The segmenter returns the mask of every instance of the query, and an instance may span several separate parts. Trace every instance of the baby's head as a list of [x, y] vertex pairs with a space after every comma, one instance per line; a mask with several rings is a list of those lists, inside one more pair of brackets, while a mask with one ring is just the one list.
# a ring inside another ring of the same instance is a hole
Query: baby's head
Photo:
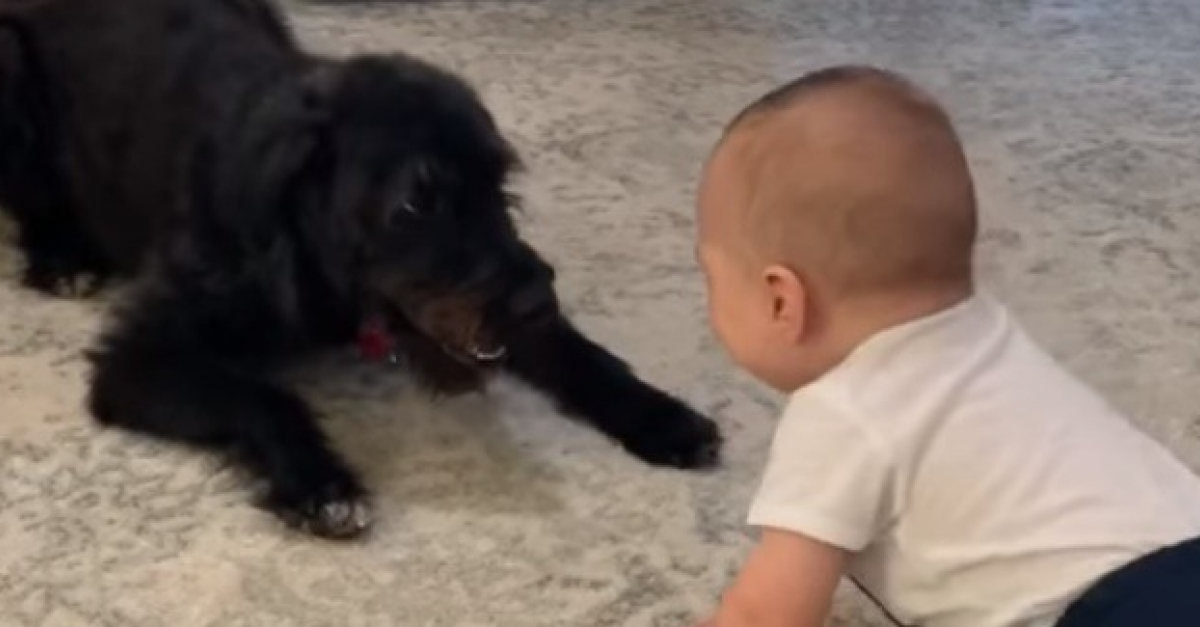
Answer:
[[948, 116], [929, 96], [900, 76], [866, 67], [834, 67], [806, 75], [765, 95], [734, 118], [705, 166], [699, 199], [699, 256], [707, 278], [711, 321], [718, 336], [739, 364], [775, 388], [790, 392], [820, 377], [868, 337], [888, 327], [928, 315], [962, 300], [972, 293], [972, 259], [976, 228], [975, 193], [964, 153]]

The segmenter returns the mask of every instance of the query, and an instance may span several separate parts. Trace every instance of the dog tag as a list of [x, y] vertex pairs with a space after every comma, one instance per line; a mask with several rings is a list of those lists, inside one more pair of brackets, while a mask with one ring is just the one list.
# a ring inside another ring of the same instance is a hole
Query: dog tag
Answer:
[[367, 360], [378, 361], [390, 359], [394, 362], [394, 344], [393, 339], [382, 323], [376, 321], [365, 323], [359, 330], [358, 345], [361, 353]]

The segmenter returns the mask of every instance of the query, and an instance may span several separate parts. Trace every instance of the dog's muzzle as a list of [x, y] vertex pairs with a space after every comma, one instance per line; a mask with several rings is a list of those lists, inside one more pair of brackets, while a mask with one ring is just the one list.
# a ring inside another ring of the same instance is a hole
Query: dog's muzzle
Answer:
[[523, 287], [513, 292], [506, 300], [506, 305], [503, 317], [507, 326], [519, 332], [538, 328], [552, 322], [558, 315], [559, 307], [556, 294], [551, 284], [534, 283]]

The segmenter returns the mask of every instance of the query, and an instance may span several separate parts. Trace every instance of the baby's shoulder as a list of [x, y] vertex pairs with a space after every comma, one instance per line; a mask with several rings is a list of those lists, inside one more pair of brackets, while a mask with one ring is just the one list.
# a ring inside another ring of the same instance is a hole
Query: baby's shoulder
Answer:
[[818, 415], [850, 425], [899, 455], [934, 454], [948, 447], [977, 448], [984, 454], [1003, 454], [1003, 449], [1033, 446], [1064, 431], [1102, 434], [1109, 429], [1126, 429], [1126, 420], [1100, 395], [1045, 352], [1020, 329], [1015, 326], [991, 337], [920, 353], [913, 351], [904, 359], [882, 360], [866, 368], [851, 369], [823, 380], [798, 399], [796, 412]]

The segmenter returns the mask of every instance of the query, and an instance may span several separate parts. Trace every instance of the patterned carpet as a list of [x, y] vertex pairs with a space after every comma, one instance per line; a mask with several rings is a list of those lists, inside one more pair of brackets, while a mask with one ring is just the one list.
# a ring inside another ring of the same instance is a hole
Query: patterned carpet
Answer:
[[[79, 356], [99, 322], [102, 303], [43, 300], [13, 286], [18, 262], [9, 245], [0, 252], [0, 627], [33, 627], [678, 626], [708, 610], [750, 543], [741, 519], [757, 478], [779, 400], [732, 371], [706, 330], [700, 279], [692, 259], [692, 196], [698, 164], [724, 121], [744, 103], [785, 77], [832, 62], [872, 62], [908, 72], [944, 99], [959, 121], [978, 174], [986, 226], [981, 255], [983, 277], [1051, 350], [1195, 466], [1200, 467], [1200, 205], [1200, 84], [1196, 69], [1200, 6], [1191, 0], [844, 0], [833, 2], [770, 0], [471, 1], [289, 6], [305, 41], [330, 53], [405, 49], [456, 68], [478, 85], [528, 160], [526, 233], [559, 265], [562, 294], [580, 325], [637, 365], [643, 374], [717, 415], [729, 437], [726, 468], [706, 476], [647, 469], [592, 432], [562, 419], [529, 392], [504, 384], [490, 397], [431, 404], [399, 374], [338, 356], [295, 374], [329, 416], [328, 427], [377, 493], [380, 522], [371, 538], [357, 544], [330, 544], [293, 534], [246, 503], [252, 488], [216, 460], [92, 427], [80, 408], [85, 373]], [[848, 589], [839, 602], [836, 625], [884, 625], [869, 605]]]

